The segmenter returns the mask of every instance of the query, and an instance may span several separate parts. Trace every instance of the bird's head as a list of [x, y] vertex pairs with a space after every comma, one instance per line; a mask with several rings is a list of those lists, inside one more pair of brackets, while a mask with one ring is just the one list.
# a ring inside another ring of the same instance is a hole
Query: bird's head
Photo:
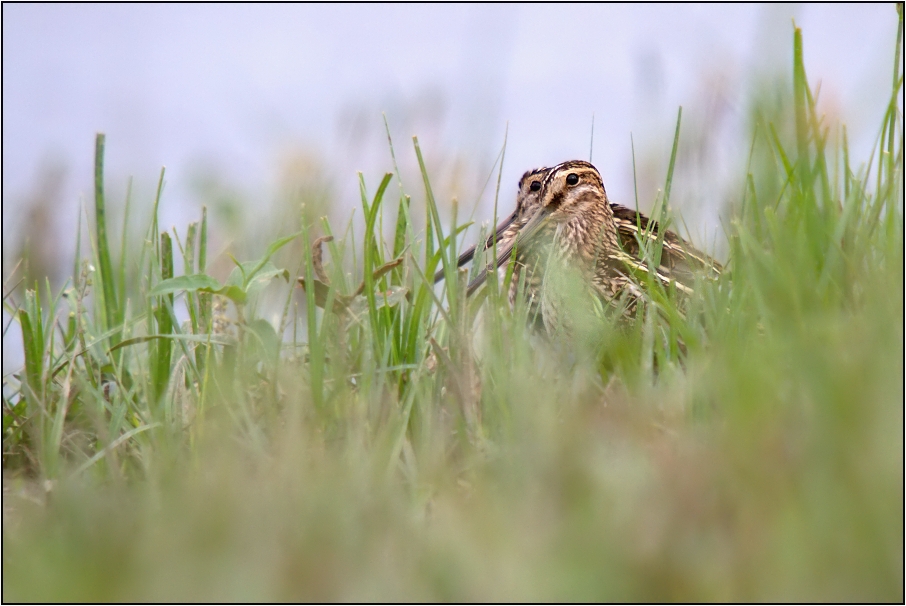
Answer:
[[[602, 179], [596, 168], [588, 162], [576, 160], [562, 163], [548, 169], [527, 172], [520, 181], [520, 201], [527, 212], [531, 203], [539, 204], [534, 213], [523, 212], [523, 216], [530, 219], [515, 237], [504, 245], [497, 257], [497, 267], [507, 263], [514, 249], [528, 242], [550, 222], [564, 222], [576, 217], [581, 217], [599, 212], [605, 215], [610, 212]], [[469, 285], [468, 293], [473, 292], [486, 278], [487, 271], [483, 270]], [[540, 186], [536, 184], [540, 176]], [[537, 191], [537, 199], [532, 195]], [[517, 207], [516, 216], [521, 210]]]
[[550, 169], [542, 181], [539, 191], [541, 206], [540, 221], [547, 217], [556, 222], [562, 222], [586, 213], [606, 202], [606, 194], [601, 176], [597, 169], [588, 162], [575, 160], [562, 163]]

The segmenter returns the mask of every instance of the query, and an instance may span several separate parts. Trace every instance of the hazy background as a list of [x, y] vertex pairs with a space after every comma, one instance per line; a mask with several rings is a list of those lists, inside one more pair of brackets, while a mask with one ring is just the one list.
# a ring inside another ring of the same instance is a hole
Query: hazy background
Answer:
[[789, 78], [793, 19], [804, 31], [806, 65], [811, 83], [821, 82], [821, 107], [850, 125], [852, 157], [866, 158], [883, 110], [877, 90], [887, 90], [896, 23], [894, 5], [573, 5], [569, 6], [151, 5], [3, 5], [3, 227], [4, 277], [29, 238], [40, 238], [48, 272], [58, 284], [69, 273], [79, 203], [91, 203], [94, 134], [107, 133], [107, 182], [109, 203], [121, 208], [130, 175], [137, 205], [150, 202], [161, 166], [168, 167], [161, 226], [183, 225], [207, 203], [216, 225], [252, 225], [274, 215], [273, 205], [299, 191], [321, 190], [326, 214], [343, 221], [359, 203], [356, 171], [362, 170], [371, 190], [392, 166], [381, 114], [386, 112], [406, 190], [419, 205], [422, 192], [410, 137], [418, 135], [442, 202], [458, 196], [461, 214], [485, 221], [492, 216], [494, 179], [484, 188], [509, 125], [501, 195], [502, 212], [510, 211], [517, 178], [528, 168], [588, 156], [594, 115], [594, 157], [612, 200], [634, 204], [631, 135], [635, 143], [641, 208], [649, 207], [663, 181], [678, 105], [684, 107], [682, 144], [696, 146], [694, 158], [681, 150], [681, 165], [688, 177], [675, 181], [673, 204], [698, 242], [720, 253], [719, 204], [728, 191], [740, 189], [737, 170], [746, 158], [747, 108], [740, 105], [752, 87], [778, 77]]

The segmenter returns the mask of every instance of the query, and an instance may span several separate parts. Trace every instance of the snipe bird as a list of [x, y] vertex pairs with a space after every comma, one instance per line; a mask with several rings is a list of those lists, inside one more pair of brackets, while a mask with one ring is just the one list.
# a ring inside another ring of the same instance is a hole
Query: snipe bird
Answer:
[[[550, 168], [542, 168], [526, 172], [520, 180], [516, 208], [483, 243], [482, 249], [492, 248], [496, 240], [498, 266], [506, 263], [515, 248], [515, 268], [509, 292], [510, 304], [514, 303], [520, 282], [520, 274], [524, 273], [525, 298], [529, 305], [530, 318], [540, 321], [540, 290], [549, 247], [556, 238], [561, 252], [556, 256], [564, 261], [578, 253], [579, 267], [592, 265], [595, 269], [586, 275], [607, 301], [620, 293], [637, 289], [626, 277], [626, 270], [649, 271], [642, 258], [640, 241], [664, 239], [656, 275], [665, 284], [674, 283], [681, 292], [690, 293], [696, 271], [714, 276], [722, 270], [718, 263], [670, 230], [662, 230], [658, 224], [637, 211], [609, 202], [599, 172], [588, 162], [572, 161]], [[486, 268], [469, 285], [468, 294], [474, 292], [488, 276]], [[472, 246], [459, 257], [458, 266], [473, 259], [476, 247]], [[529, 230], [527, 225], [543, 208], [541, 215]], [[613, 237], [603, 237], [605, 232], [615, 236], [620, 245], [615, 248]], [[572, 253], [564, 253], [564, 248], [572, 249]], [[443, 277], [439, 271], [436, 281]]]
[[[690, 293], [695, 270], [706, 269], [715, 274], [720, 271], [720, 265], [669, 230], [661, 231], [657, 223], [630, 209], [609, 202], [600, 174], [591, 163], [576, 160], [560, 164], [549, 169], [526, 174], [523, 178], [540, 177], [537, 196], [521, 196], [525, 184], [521, 183], [520, 194], [523, 204], [514, 214], [510, 225], [501, 224], [497, 231], [503, 236], [498, 242], [497, 267], [506, 263], [515, 249], [517, 269], [521, 263], [534, 279], [526, 281], [527, 297], [540, 298], [544, 324], [550, 331], [554, 330], [561, 305], [556, 294], [561, 277], [569, 273], [591, 287], [590, 291], [605, 303], [614, 303], [627, 294], [631, 303], [626, 309], [630, 311], [642, 294], [638, 287], [629, 277], [632, 273], [649, 272], [648, 266], [640, 257], [639, 239], [663, 237], [663, 248], [659, 265], [654, 269], [655, 277], [665, 284], [675, 284], [678, 291]], [[469, 295], [487, 279], [489, 267], [482, 270], [468, 286]], [[506, 238], [518, 221], [519, 228], [514, 237]], [[532, 212], [527, 203], [534, 203], [539, 206]], [[540, 289], [539, 274], [545, 285]], [[550, 255], [544, 250], [550, 246]]]

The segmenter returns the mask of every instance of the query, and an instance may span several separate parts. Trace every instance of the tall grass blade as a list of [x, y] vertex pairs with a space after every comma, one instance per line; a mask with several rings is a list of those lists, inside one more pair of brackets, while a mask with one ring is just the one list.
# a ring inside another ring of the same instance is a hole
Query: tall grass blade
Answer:
[[[122, 320], [118, 303], [116, 281], [113, 271], [106, 226], [106, 213], [104, 183], [104, 160], [105, 138], [104, 133], [98, 133], [96, 137], [95, 150], [94, 177], [95, 217], [96, 227], [97, 249], [99, 264], [100, 278], [104, 301], [106, 328], [113, 328], [119, 326]], [[116, 331], [111, 338], [111, 343], [115, 344], [118, 338]]]
[[[156, 405], [166, 392], [170, 379], [172, 343], [169, 339], [160, 339], [153, 342], [152, 366], [152, 389], [151, 394], [152, 400]], [[174, 299], [173, 294], [164, 294], [157, 297], [154, 306], [154, 315], [156, 322], [156, 334], [163, 335], [170, 335], [174, 329], [171, 314]], [[162, 280], [167, 280], [173, 278], [173, 258], [172, 241], [168, 232], [161, 232], [160, 237], [160, 267]]]

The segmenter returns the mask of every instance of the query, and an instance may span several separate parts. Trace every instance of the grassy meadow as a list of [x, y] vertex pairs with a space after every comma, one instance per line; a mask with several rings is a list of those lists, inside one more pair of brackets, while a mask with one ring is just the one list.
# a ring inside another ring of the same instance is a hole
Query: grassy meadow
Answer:
[[[750, 153], [735, 196], [722, 212], [729, 253], [719, 280], [702, 279], [688, 302], [654, 283], [633, 321], [620, 324], [608, 317], [580, 344], [551, 343], [526, 328], [524, 301], [510, 311], [503, 282], [466, 299], [467, 274], [455, 269], [466, 225], [441, 212], [418, 142], [392, 142], [393, 158], [415, 153], [424, 182], [405, 192], [393, 159], [381, 183], [360, 182], [363, 231], [300, 214], [254, 256], [235, 258], [231, 274], [212, 276], [207, 215], [171, 231], [157, 223], [160, 188], [142, 238], [130, 238], [106, 216], [116, 201], [104, 189], [104, 135], [97, 136], [94, 201], [78, 231], [83, 251], [64, 289], [21, 283], [15, 273], [4, 283], [3, 306], [21, 329], [24, 367], [3, 370], [3, 601], [510, 601], [904, 601], [903, 232], [903, 5], [888, 89], [876, 92], [888, 102], [870, 158], [849, 157], [846, 128], [822, 117], [804, 70], [801, 32], [796, 29], [788, 85], [751, 102]], [[673, 175], [682, 121], [663, 143], [674, 152], [652, 215], [668, 222], [669, 193], [684, 186]], [[501, 214], [509, 213], [513, 184], [498, 183]], [[643, 243], [647, 261], [657, 263], [658, 243]], [[440, 269], [446, 280], [434, 287], [432, 276]]]

